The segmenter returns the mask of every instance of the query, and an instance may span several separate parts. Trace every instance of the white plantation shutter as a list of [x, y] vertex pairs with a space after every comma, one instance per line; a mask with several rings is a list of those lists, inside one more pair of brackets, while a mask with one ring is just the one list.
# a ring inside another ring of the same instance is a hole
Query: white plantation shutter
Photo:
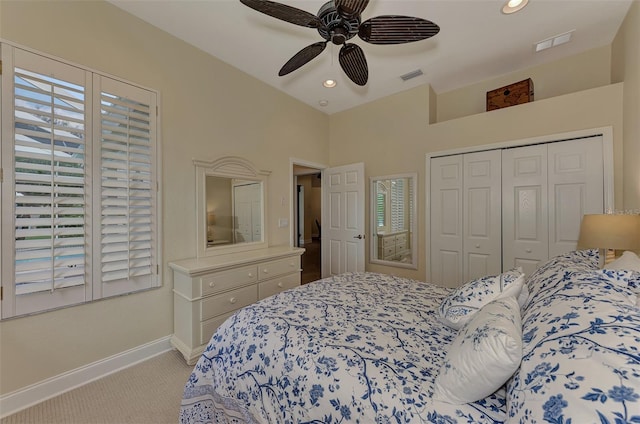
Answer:
[[96, 73], [2, 43], [2, 164], [4, 179], [2, 186], [1, 233], [2, 318], [42, 311], [158, 286], [158, 225], [157, 96], [155, 92], [102, 76]]
[[156, 203], [156, 174], [155, 170], [156, 156], [155, 142], [156, 114], [156, 97], [155, 93], [135, 87], [101, 76], [95, 76], [96, 95], [100, 99], [94, 103], [100, 117], [96, 127], [96, 137], [99, 141], [99, 149], [96, 155], [96, 168], [100, 169], [99, 188], [96, 193], [100, 214], [99, 220], [100, 236], [96, 268], [100, 270], [100, 285], [96, 287], [104, 297], [157, 286], [156, 263], [157, 228]]
[[406, 184], [405, 183], [406, 179], [401, 178], [392, 180], [390, 194], [391, 192], [391, 231], [400, 231], [406, 228], [405, 189]]
[[[14, 302], [3, 309], [3, 315], [17, 315], [85, 301], [89, 287], [86, 282], [90, 268], [85, 248], [91, 242], [90, 227], [85, 204], [89, 187], [85, 175], [87, 171], [87, 148], [86, 141], [87, 125], [86, 80], [88, 76], [86, 71], [17, 50], [8, 60], [13, 65], [6, 74], [13, 81], [13, 90], [3, 90], [3, 94], [12, 94], [12, 115], [10, 143], [3, 141], [4, 155], [11, 157], [12, 189], [3, 200], [3, 214], [13, 216], [11, 229], [4, 228], [3, 233], [8, 240], [7, 229], [13, 236], [14, 247], [12, 262], [3, 261], [3, 268], [11, 269], [13, 285], [7, 288], [7, 294], [13, 295]], [[7, 255], [3, 248], [3, 259]], [[45, 75], [42, 69], [49, 69]], [[10, 153], [6, 146], [12, 147]]]

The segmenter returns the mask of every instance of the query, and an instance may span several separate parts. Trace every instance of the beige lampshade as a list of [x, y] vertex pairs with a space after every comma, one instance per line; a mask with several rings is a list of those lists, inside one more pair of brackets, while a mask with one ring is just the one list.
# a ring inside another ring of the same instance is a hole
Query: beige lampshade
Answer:
[[215, 225], [216, 220], [215, 217], [215, 213], [213, 212], [208, 212], [207, 215], [207, 225]]
[[581, 224], [578, 244], [578, 248], [584, 249], [591, 248], [623, 250], [636, 250], [640, 249], [640, 215], [606, 214], [592, 214], [588, 215], [584, 215]]

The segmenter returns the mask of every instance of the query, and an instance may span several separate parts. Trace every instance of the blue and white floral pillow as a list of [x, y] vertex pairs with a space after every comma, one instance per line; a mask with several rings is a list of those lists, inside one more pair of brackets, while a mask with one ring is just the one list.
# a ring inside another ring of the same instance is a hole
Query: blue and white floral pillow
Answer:
[[634, 304], [634, 294], [617, 280], [617, 275], [602, 273], [588, 261], [569, 264], [576, 259], [584, 257], [582, 253], [564, 255], [549, 262], [538, 276], [545, 274], [549, 281], [537, 280], [534, 284], [535, 291], [523, 315], [523, 358], [520, 368], [508, 384], [507, 402], [509, 423], [545, 423], [568, 424], [595, 423], [640, 423], [640, 309]]
[[632, 251], [624, 251], [621, 257], [604, 266], [603, 272], [610, 270], [618, 271], [617, 276], [626, 283], [629, 288], [637, 295], [636, 304], [640, 305], [640, 257]]
[[599, 270], [599, 256], [598, 249], [589, 249], [569, 252], [552, 258], [527, 277], [525, 282], [528, 288], [529, 294], [528, 300], [524, 307], [527, 308], [529, 304], [536, 301], [541, 296], [545, 296], [551, 288], [571, 279], [573, 274], [580, 272], [589, 272]]
[[483, 307], [461, 330], [450, 346], [447, 355], [434, 383], [434, 399], [454, 404], [462, 404], [476, 401], [484, 398], [502, 387], [518, 368], [522, 357], [522, 328], [519, 304], [514, 296], [495, 299]]
[[498, 275], [483, 277], [466, 283], [447, 296], [440, 305], [438, 310], [441, 321], [453, 329], [461, 329], [482, 307], [498, 297], [519, 296], [524, 283], [524, 275], [520, 269], [514, 269]]

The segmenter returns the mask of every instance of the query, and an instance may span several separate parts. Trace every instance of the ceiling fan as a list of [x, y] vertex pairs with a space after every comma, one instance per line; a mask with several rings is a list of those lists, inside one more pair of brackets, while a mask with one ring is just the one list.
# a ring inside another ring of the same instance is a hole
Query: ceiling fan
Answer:
[[416, 17], [392, 15], [377, 16], [362, 22], [360, 17], [370, 0], [330, 0], [321, 7], [317, 16], [298, 8], [267, 0], [239, 0], [245, 5], [255, 10], [278, 19], [301, 26], [316, 29], [324, 41], [314, 43], [302, 49], [286, 62], [279, 72], [279, 76], [284, 76], [306, 64], [322, 52], [329, 41], [342, 46], [339, 52], [339, 63], [346, 75], [356, 84], [362, 86], [368, 82], [368, 66], [363, 50], [356, 44], [346, 42], [357, 35], [365, 42], [376, 44], [397, 44], [413, 42], [429, 38], [441, 31], [438, 25], [430, 21]]

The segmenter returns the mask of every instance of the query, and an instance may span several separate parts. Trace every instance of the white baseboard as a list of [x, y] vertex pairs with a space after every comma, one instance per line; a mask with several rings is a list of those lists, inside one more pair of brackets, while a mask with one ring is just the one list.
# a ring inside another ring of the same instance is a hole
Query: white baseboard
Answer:
[[136, 364], [173, 349], [170, 343], [170, 335], [117, 354], [50, 378], [7, 394], [0, 397], [0, 418], [7, 416], [86, 384]]

